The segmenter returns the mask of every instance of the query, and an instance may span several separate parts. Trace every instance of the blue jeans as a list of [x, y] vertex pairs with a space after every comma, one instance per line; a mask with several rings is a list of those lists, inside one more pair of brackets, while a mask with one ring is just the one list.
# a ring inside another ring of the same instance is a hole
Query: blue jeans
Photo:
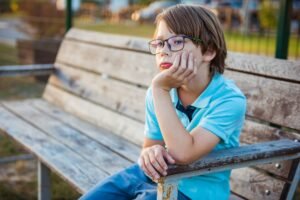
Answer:
[[[80, 200], [140, 200], [156, 200], [157, 196], [157, 184], [145, 175], [143, 171], [138, 164], [135, 164], [114, 175], [107, 178], [103, 181], [99, 183], [89, 191], [80, 198]], [[178, 200], [190, 200], [189, 198], [179, 191], [178, 192]]]

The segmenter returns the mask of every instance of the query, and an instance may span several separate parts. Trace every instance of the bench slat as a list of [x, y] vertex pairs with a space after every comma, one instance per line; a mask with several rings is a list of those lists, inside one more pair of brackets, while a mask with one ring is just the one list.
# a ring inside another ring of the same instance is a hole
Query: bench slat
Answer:
[[0, 128], [10, 136], [20, 143], [24, 145], [24, 147], [35, 154], [38, 158], [50, 168], [60, 174], [64, 174], [62, 178], [68, 182], [72, 185], [81, 193], [85, 192], [97, 183], [95, 176], [99, 180], [103, 179], [108, 176], [108, 175], [78, 155], [63, 144], [45, 134], [45, 133], [29, 124], [24, 121], [1, 106], [0, 107]]
[[247, 199], [253, 199], [254, 196], [256, 200], [279, 200], [281, 195], [281, 193], [285, 184], [286, 183], [282, 181], [271, 177], [265, 174], [263, 174], [253, 169], [249, 168], [242, 168], [240, 169], [236, 169], [232, 170], [231, 176], [230, 179], [231, 190], [236, 193], [240, 194]]
[[64, 41], [61, 47], [62, 49], [58, 55], [56, 60], [55, 65], [64, 64], [68, 64], [75, 67], [79, 68], [83, 68], [87, 70], [103, 74], [107, 74], [113, 77], [127, 81], [135, 84], [139, 84], [144, 86], [148, 86], [151, 82], [152, 77], [154, 77], [155, 73], [154, 69], [155, 65], [155, 61], [153, 56], [148, 54], [140, 53], [132, 53], [131, 51], [127, 51], [98, 46], [86, 43], [81, 43], [73, 41]]
[[247, 115], [270, 122], [291, 128], [296, 129], [300, 132], [300, 114], [300, 84], [285, 82], [286, 81], [274, 80], [270, 79], [247, 74], [243, 74], [236, 72], [225, 71], [225, 75], [231, 79], [233, 79], [236, 83], [242, 90], [247, 98]]
[[[226, 64], [228, 69], [232, 69], [248, 73], [248, 72], [264, 76], [272, 77], [296, 82], [300, 83], [300, 63], [296, 61], [290, 61], [263, 56], [233, 52], [228, 52], [228, 57], [226, 60]], [[149, 38], [143, 38], [117, 35], [104, 33], [94, 32], [73, 28], [66, 36], [66, 40], [75, 40], [79, 42], [86, 43], [103, 46], [109, 46], [114, 48], [118, 48], [129, 49], [142, 52], [149, 53], [148, 44]]]
[[43, 113], [63, 122], [68, 125], [75, 128], [91, 138], [96, 141], [109, 148], [117, 153], [126, 157], [133, 162], [137, 162], [140, 152], [141, 148], [134, 144], [126, 140], [120, 139], [120, 137], [108, 131], [103, 129], [104, 128], [97, 127], [78, 118], [71, 114], [67, 113], [60, 108], [40, 99], [36, 99], [31, 101], [30, 100], [30, 105], [39, 110], [43, 112]]
[[49, 84], [45, 88], [46, 91], [43, 96], [47, 101], [62, 108], [66, 111], [70, 113], [91, 123], [104, 128], [111, 131], [116, 134], [123, 137], [128, 140], [140, 146], [141, 146], [144, 137], [143, 128], [144, 130], [144, 125], [136, 120], [132, 119], [110, 110], [85, 100], [66, 92], [59, 89]]
[[99, 168], [103, 171], [110, 175], [122, 170], [133, 163], [113, 152], [109, 149], [87, 136], [83, 133], [76, 129], [67, 125], [56, 119], [48, 116], [31, 106], [30, 99], [26, 101], [4, 102], [2, 104], [11, 111], [18, 115], [25, 121], [33, 125], [47, 134], [56, 140], [59, 141], [87, 160], [89, 162], [93, 164]]
[[51, 76], [48, 82], [63, 89], [73, 93], [85, 99], [87, 99], [104, 106], [108, 108], [116, 111], [140, 121], [144, 121], [145, 113], [144, 114], [146, 89], [140, 88], [134, 85], [129, 84], [119, 81], [113, 79], [100, 77], [101, 75], [74, 68], [61, 64], [57, 70], [55, 75]]

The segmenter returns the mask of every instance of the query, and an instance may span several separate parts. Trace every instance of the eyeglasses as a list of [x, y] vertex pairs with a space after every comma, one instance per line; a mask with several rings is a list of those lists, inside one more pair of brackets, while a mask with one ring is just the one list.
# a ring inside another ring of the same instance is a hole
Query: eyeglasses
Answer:
[[160, 53], [164, 47], [166, 41], [169, 50], [173, 52], [179, 51], [183, 49], [184, 47], [186, 37], [187, 38], [192, 40], [196, 42], [202, 42], [202, 40], [201, 39], [188, 36], [184, 35], [175, 35], [177, 36], [173, 36], [165, 40], [157, 39], [153, 40], [148, 43], [149, 45], [149, 49], [152, 55], [153, 53], [154, 55]]

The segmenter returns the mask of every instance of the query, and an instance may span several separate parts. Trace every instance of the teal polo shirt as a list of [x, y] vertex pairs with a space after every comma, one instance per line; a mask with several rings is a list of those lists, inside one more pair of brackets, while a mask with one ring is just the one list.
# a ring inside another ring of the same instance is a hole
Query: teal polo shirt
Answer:
[[[212, 151], [240, 146], [239, 145], [239, 138], [245, 118], [246, 108], [246, 98], [239, 88], [235, 85], [234, 81], [226, 78], [221, 73], [215, 73], [206, 89], [202, 93], [191, 105], [184, 109], [178, 97], [177, 90], [176, 88], [171, 89], [170, 94], [177, 115], [183, 125], [188, 132], [199, 126], [209, 131], [219, 137], [220, 141]], [[230, 185], [229, 181], [231, 170], [221, 171], [223, 172], [212, 173], [179, 180], [179, 190], [192, 199], [199, 200], [224, 200], [229, 198], [230, 192]], [[151, 87], [147, 90], [146, 99], [145, 124], [145, 136], [150, 139], [157, 140], [163, 140], [163, 136], [160, 129], [155, 112]]]

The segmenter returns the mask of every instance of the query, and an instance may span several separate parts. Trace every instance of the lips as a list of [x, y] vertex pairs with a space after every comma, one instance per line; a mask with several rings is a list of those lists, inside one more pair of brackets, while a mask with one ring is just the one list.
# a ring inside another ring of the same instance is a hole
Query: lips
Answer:
[[166, 69], [170, 68], [172, 65], [172, 63], [164, 62], [165, 63], [161, 63], [160, 66], [161, 68]]

